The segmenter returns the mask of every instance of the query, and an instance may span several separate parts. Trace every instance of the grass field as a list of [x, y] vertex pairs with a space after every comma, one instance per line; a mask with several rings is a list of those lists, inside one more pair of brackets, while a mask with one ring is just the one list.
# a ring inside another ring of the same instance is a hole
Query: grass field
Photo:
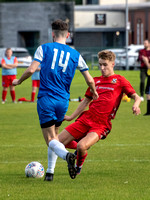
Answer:
[[[66, 161], [58, 159], [55, 171], [54, 182], [45, 182], [41, 179], [26, 178], [24, 171], [26, 165], [32, 161], [40, 161], [47, 170], [47, 149], [40, 128], [36, 108], [36, 103], [22, 103], [12, 104], [9, 92], [7, 98], [7, 104], [0, 104], [0, 200], [28, 200], [32, 199], [37, 200], [120, 200], [150, 200], [150, 143], [149, 139], [150, 135], [150, 116], [142, 116], [146, 111], [146, 101], [141, 103], [141, 108], [142, 114], [139, 116], [133, 116], [131, 108], [134, 101], [128, 103], [122, 102], [114, 121], [112, 121], [113, 127], [111, 132], [106, 140], [100, 141], [89, 150], [88, 155], [81, 174], [77, 178], [73, 180], [69, 178]], [[71, 98], [83, 97], [86, 85], [82, 76], [78, 71], [73, 81], [71, 89]], [[139, 94], [139, 71], [116, 71], [127, 78], [132, 84]], [[16, 87], [16, 94], [17, 98], [23, 97], [30, 98], [31, 88], [31, 79], [25, 81], [22, 85]], [[75, 110], [79, 103], [77, 102], [70, 102], [68, 114]], [[90, 72], [94, 76], [98, 76], [101, 74], [97, 69]], [[18, 78], [22, 73], [25, 69], [18, 69]], [[62, 125], [61, 130], [70, 123], [64, 122]], [[3, 90], [0, 85], [0, 92]]]

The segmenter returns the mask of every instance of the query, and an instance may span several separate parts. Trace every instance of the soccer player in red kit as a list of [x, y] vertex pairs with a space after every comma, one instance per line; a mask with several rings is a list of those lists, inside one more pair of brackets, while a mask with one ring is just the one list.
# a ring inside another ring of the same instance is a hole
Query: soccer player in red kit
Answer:
[[[101, 139], [105, 139], [110, 132], [112, 127], [111, 120], [115, 118], [116, 113], [119, 107], [123, 94], [124, 93], [133, 99], [134, 99], [134, 103], [132, 108], [133, 114], [138, 115], [140, 114], [140, 110], [139, 106], [141, 101], [140, 97], [138, 96], [128, 80], [126, 80], [123, 76], [115, 74], [114, 71], [115, 59], [115, 55], [113, 52], [104, 50], [98, 53], [99, 63], [102, 75], [102, 76], [94, 78], [97, 93], [98, 93], [99, 97], [96, 101], [92, 99], [92, 93], [89, 87], [86, 91], [84, 100], [80, 103], [78, 107], [75, 111], [71, 116], [65, 116], [64, 120], [70, 121], [74, 119], [79, 116], [76, 121], [68, 126], [60, 133], [59, 137], [59, 141], [66, 145], [75, 140], [80, 140], [77, 144], [77, 159], [76, 166], [77, 174], [79, 174], [85, 159], [87, 155], [87, 150]], [[89, 109], [85, 111], [85, 109], [89, 104]]]

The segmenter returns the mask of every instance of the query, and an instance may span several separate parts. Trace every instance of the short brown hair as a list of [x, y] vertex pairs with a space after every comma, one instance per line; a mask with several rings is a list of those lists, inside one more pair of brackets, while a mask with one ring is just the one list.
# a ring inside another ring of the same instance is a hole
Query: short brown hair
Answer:
[[116, 57], [116, 56], [112, 51], [104, 50], [99, 52], [98, 53], [98, 58], [105, 59], [103, 60], [115, 61]]
[[66, 31], [68, 31], [69, 27], [68, 23], [66, 23], [66, 22], [59, 19], [55, 21], [52, 23], [52, 30]]

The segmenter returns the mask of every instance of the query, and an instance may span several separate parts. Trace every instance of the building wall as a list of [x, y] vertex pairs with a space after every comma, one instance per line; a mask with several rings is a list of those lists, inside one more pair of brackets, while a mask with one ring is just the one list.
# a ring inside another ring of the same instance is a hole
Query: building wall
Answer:
[[150, 10], [146, 8], [138, 10], [130, 11], [129, 16], [129, 20], [131, 24], [131, 28], [129, 32], [129, 43], [136, 44], [143, 44], [143, 41], [146, 39], [150, 39], [150, 29], [149, 31], [150, 23], [149, 19], [150, 15]]
[[34, 3], [30, 2], [32, 3], [1, 3], [0, 6], [0, 46], [3, 47], [12, 47], [12, 46], [16, 47], [20, 45], [19, 40], [18, 41], [19, 35], [18, 37], [19, 32], [30, 32], [35, 31], [39, 32], [39, 44], [45, 43], [49, 42], [51, 38], [50, 37], [49, 35], [52, 21], [57, 19], [68, 20], [69, 18], [70, 24], [70, 30], [73, 31], [74, 29], [74, 3], [72, 2], [50, 2], [38, 3]]
[[[125, 14], [124, 12], [114, 11], [100, 11], [96, 10], [98, 11], [76, 11], [75, 14], [75, 28], [107, 28], [117, 28], [117, 27], [121, 28], [125, 27]], [[96, 25], [95, 22], [95, 14], [105, 14], [106, 16], [106, 24], [104, 25]]]
[[[123, 46], [125, 45], [124, 41], [125, 21], [125, 12], [120, 10], [114, 10], [114, 11], [96, 7], [90, 8], [85, 6], [86, 7], [77, 7], [76, 6], [74, 20], [75, 18], [75, 33], [74, 44], [76, 48], [83, 48], [85, 47], [99, 49], [103, 47], [112, 47], [112, 46], [116, 47]], [[100, 23], [96, 23], [96, 19], [100, 19]]]
[[[126, 0], [110, 0], [112, 1], [104, 0], [99, 0], [100, 5], [108, 5], [112, 4], [110, 5], [117, 4], [125, 4], [126, 2]], [[129, 5], [130, 4], [135, 3], [142, 3], [148, 1], [146, 0], [128, 0]]]
[[[82, 0], [82, 4], [85, 5], [95, 4], [96, 6], [96, 4], [99, 5], [112, 5], [121, 4], [125, 4], [126, 2], [126, 0], [110, 0], [112, 1], [104, 0]], [[147, 0], [128, 0], [128, 3], [131, 4], [140, 3], [147, 2]]]

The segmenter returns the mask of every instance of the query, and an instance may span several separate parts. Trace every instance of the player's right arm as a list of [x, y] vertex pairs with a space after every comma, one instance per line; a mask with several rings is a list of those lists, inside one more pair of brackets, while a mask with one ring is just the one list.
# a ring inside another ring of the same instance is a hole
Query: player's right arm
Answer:
[[143, 62], [144, 62], [148, 69], [150, 69], [150, 65], [148, 57], [144, 56], [141, 58], [143, 58]]
[[12, 67], [6, 64], [5, 60], [3, 59], [2, 58], [1, 64], [2, 68], [8, 69], [12, 69]]
[[95, 83], [93, 78], [90, 74], [89, 71], [84, 71], [80, 73], [84, 74], [83, 75], [85, 79], [87, 84], [90, 88], [92, 93], [93, 93], [93, 100], [99, 99], [97, 98], [99, 97], [95, 87]]
[[98, 94], [95, 87], [95, 83], [93, 78], [90, 74], [88, 70], [88, 67], [82, 56], [80, 54], [78, 64], [78, 68], [84, 77], [87, 84], [90, 88], [93, 94], [93, 100], [99, 99], [98, 98]]
[[69, 121], [73, 120], [74, 119], [82, 113], [87, 107], [92, 100], [93, 99], [85, 97], [83, 101], [81, 101], [81, 102], [75, 111], [69, 116], [65, 115], [64, 120]]
[[37, 61], [33, 61], [32, 63], [22, 75], [20, 78], [21, 79], [14, 79], [12, 83], [13, 86], [19, 85], [20, 84], [25, 80], [29, 78], [37, 69], [40, 63]]

